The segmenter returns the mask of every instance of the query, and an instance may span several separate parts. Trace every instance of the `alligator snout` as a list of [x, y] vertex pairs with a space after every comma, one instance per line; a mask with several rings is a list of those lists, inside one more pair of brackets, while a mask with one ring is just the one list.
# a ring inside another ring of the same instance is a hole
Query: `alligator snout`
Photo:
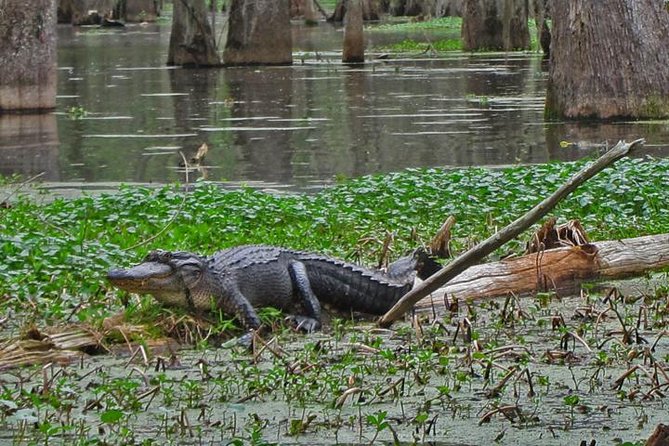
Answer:
[[145, 262], [127, 269], [112, 269], [108, 271], [107, 278], [110, 283], [120, 288], [128, 290], [132, 289], [134, 290], [153, 279], [162, 279], [172, 274], [174, 270], [168, 265], [155, 262]]

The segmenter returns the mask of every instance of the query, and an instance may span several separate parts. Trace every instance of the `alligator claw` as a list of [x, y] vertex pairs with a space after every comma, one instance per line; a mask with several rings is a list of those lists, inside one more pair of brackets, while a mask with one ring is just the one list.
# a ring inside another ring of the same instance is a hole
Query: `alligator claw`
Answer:
[[311, 333], [320, 329], [321, 323], [317, 320], [313, 318], [305, 316], [297, 315], [290, 315], [285, 318], [286, 322], [292, 325], [296, 330], [303, 331], [307, 333]]

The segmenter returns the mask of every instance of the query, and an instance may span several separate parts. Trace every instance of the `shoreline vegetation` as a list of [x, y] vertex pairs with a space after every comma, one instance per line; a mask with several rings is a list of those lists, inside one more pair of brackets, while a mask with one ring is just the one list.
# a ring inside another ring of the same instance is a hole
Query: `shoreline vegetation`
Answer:
[[[16, 311], [29, 302], [47, 321], [58, 321], [75, 308], [92, 310], [105, 301], [102, 309], [108, 309], [104, 272], [110, 267], [128, 265], [138, 261], [151, 249], [185, 250], [206, 254], [232, 246], [244, 244], [267, 244], [314, 251], [369, 265], [376, 264], [388, 233], [394, 233], [393, 256], [397, 257], [429, 241], [446, 217], [453, 215], [456, 220], [450, 250], [457, 253], [487, 237], [523, 213], [554, 190], [586, 162], [580, 161], [489, 170], [484, 168], [446, 169], [408, 169], [402, 172], [374, 175], [344, 181], [315, 194], [276, 195], [245, 188], [235, 191], [224, 191], [212, 183], [198, 182], [188, 185], [168, 185], [157, 188], [122, 186], [117, 193], [57, 200], [42, 204], [21, 194], [20, 187], [0, 212], [0, 249], [5, 259], [0, 265], [0, 295], [12, 297], [0, 305]], [[669, 232], [669, 190], [666, 173], [669, 169], [669, 159], [629, 159], [605, 170], [576, 191], [551, 213], [558, 221], [579, 220], [593, 240], [612, 240]], [[512, 253], [520, 254], [526, 240], [515, 240], [502, 248], [490, 260]], [[91, 300], [81, 308], [81, 298]]]
[[[186, 250], [205, 254], [239, 244], [262, 243], [320, 252], [375, 266], [388, 233], [394, 233], [393, 257], [428, 242], [448, 215], [456, 217], [450, 248], [456, 254], [487, 237], [529, 209], [589, 162], [583, 161], [503, 168], [413, 169], [346, 180], [314, 194], [275, 195], [247, 188], [229, 192], [212, 183], [175, 184], [154, 188], [124, 186], [112, 194], [57, 199], [43, 203], [23, 191], [29, 186], [5, 178], [0, 211], [0, 305], [2, 346], [19, 335], [28, 343], [49, 343], [48, 329], [75, 325], [80, 330], [105, 336], [91, 353], [117, 352], [77, 359], [65, 369], [52, 361], [40, 368], [14, 368], [0, 379], [0, 425], [3, 437], [16, 443], [111, 444], [251, 444], [255, 445], [312, 443], [345, 444], [415, 444], [422, 441], [488, 443], [502, 436], [516, 444], [566, 444], [594, 438], [598, 443], [621, 438], [638, 445], [664, 417], [664, 394], [669, 353], [667, 342], [669, 280], [665, 272], [656, 274], [632, 293], [586, 286], [578, 297], [548, 293], [474, 303], [465, 301], [448, 308], [446, 314], [420, 313], [386, 331], [364, 322], [333, 318], [321, 334], [292, 334], [276, 312], [263, 312], [263, 318], [275, 331], [252, 352], [214, 348], [214, 332], [238, 333], [233, 322], [218, 314], [205, 326], [186, 314], [162, 308], [150, 298], [123, 295], [103, 281], [108, 267], [134, 264], [152, 248]], [[584, 184], [550, 214], [560, 222], [578, 218], [593, 242], [669, 232], [669, 159], [622, 159]], [[488, 258], [494, 260], [523, 250], [526, 238], [513, 241]], [[155, 340], [168, 333], [193, 346], [181, 351], [167, 343], [155, 348]]]

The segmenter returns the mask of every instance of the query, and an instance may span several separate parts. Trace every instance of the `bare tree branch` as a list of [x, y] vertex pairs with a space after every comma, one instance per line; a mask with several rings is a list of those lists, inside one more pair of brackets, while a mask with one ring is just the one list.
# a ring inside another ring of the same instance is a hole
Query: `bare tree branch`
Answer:
[[563, 199], [583, 183], [616, 161], [630, 154], [633, 148], [644, 143], [644, 139], [638, 139], [628, 144], [622, 141], [595, 161], [573, 176], [570, 180], [524, 215], [490, 237], [459, 256], [440, 271], [403, 296], [388, 312], [379, 319], [378, 324], [383, 327], [387, 327], [404, 314], [420, 300], [444, 285], [459, 274], [526, 230], [549, 212]]

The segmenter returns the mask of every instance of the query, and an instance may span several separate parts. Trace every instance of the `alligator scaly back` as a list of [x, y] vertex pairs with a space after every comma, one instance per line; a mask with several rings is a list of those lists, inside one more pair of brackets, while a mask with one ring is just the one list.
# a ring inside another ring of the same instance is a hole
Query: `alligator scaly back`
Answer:
[[439, 268], [438, 264], [426, 262], [424, 253], [417, 252], [390, 265], [388, 274], [321, 255], [270, 246], [248, 245], [220, 251], [207, 258], [188, 253], [159, 252], [150, 254], [143, 263], [127, 270], [112, 270], [108, 275], [109, 280], [118, 287], [134, 292], [149, 293], [165, 304], [182, 306], [197, 311], [219, 309], [238, 317], [246, 328], [258, 328], [260, 323], [254, 308], [270, 306], [298, 315], [291, 317], [301, 329], [311, 331], [320, 328], [321, 302], [345, 310], [379, 315], [385, 313], [412, 287], [416, 272], [422, 277]]

